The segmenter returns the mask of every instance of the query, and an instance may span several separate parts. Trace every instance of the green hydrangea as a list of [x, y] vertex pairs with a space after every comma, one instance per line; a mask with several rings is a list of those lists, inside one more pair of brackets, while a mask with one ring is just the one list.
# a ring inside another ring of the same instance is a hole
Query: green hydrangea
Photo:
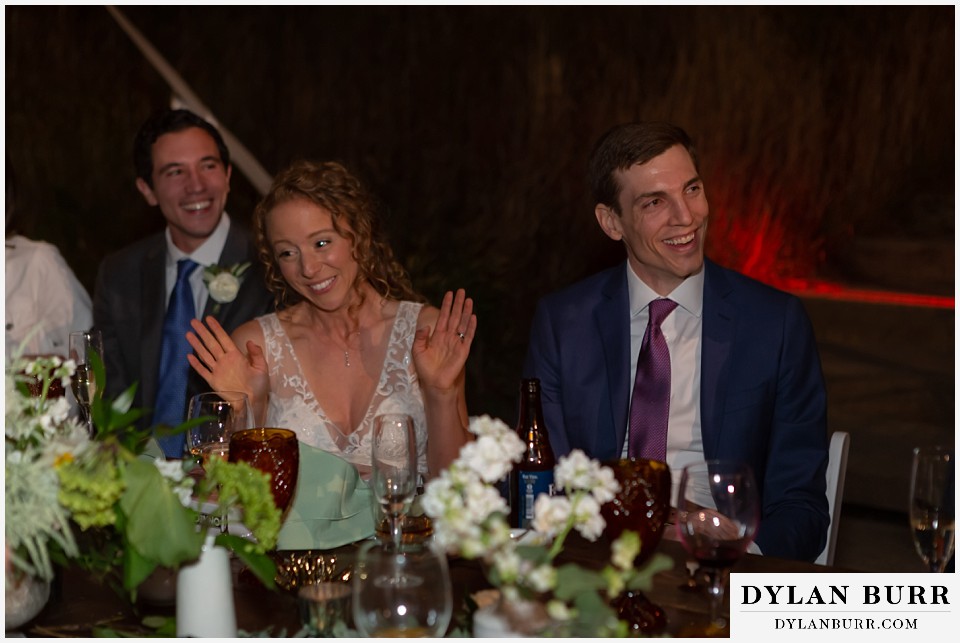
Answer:
[[114, 525], [116, 521], [115, 505], [122, 495], [125, 487], [116, 464], [108, 458], [94, 458], [82, 461], [70, 461], [57, 468], [60, 482], [59, 499], [63, 506], [71, 512], [74, 520], [81, 529]]

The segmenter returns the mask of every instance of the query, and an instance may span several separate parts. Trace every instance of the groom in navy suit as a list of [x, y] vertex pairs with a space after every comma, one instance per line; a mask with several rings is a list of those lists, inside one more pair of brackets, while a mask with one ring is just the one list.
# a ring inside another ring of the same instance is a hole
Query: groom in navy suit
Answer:
[[669, 407], [664, 458], [673, 472], [674, 500], [680, 471], [685, 464], [706, 459], [738, 460], [751, 465], [761, 490], [762, 515], [754, 545], [765, 555], [813, 561], [825, 546], [829, 518], [825, 487], [828, 446], [825, 387], [812, 327], [799, 299], [724, 268], [703, 257], [709, 210], [692, 143], [683, 129], [666, 123], [632, 123], [613, 128], [599, 140], [590, 158], [589, 173], [597, 221], [606, 235], [624, 243], [627, 261], [543, 298], [536, 308], [523, 376], [540, 378], [544, 413], [552, 445], [558, 457], [576, 448], [599, 460], [628, 456], [631, 399], [641, 343], [650, 315], [649, 303], [665, 297], [677, 303], [660, 326], [669, 351]]

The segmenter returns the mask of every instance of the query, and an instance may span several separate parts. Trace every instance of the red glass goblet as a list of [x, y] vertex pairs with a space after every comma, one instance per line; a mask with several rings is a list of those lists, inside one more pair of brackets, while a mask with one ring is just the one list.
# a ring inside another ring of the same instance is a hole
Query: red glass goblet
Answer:
[[253, 428], [233, 433], [230, 439], [229, 462], [243, 461], [258, 469], [271, 475], [272, 491], [277, 508], [284, 513], [289, 505], [296, 488], [299, 469], [299, 445], [295, 432], [291, 430], [278, 428]]
[[[621, 489], [614, 499], [601, 507], [601, 513], [607, 524], [606, 532], [612, 542], [625, 530], [635, 531], [640, 536], [641, 548], [634, 565], [643, 564], [653, 553], [660, 542], [670, 511], [671, 474], [666, 462], [640, 458], [628, 458], [603, 463], [612, 469]], [[664, 610], [653, 603], [640, 591], [626, 591], [611, 602], [620, 618], [629, 624], [632, 634], [650, 634], [662, 631], [667, 624]]]

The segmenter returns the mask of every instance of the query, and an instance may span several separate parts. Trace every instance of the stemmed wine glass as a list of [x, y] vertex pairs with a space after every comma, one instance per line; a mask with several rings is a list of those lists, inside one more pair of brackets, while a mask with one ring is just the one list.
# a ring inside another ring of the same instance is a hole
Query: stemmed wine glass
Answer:
[[359, 551], [354, 569], [352, 606], [354, 625], [361, 634], [368, 637], [443, 637], [450, 622], [452, 613], [452, 590], [446, 555], [431, 543], [405, 545], [398, 549], [386, 547], [375, 540], [364, 544]]
[[753, 539], [759, 522], [759, 495], [751, 468], [747, 464], [729, 461], [709, 460], [705, 462], [687, 465], [682, 471], [678, 492], [676, 526], [679, 539], [687, 551], [700, 565], [705, 574], [710, 602], [710, 626], [708, 634], [719, 633], [727, 628], [727, 620], [722, 614], [727, 570], [739, 560]]
[[415, 494], [417, 482], [417, 451], [413, 420], [410, 415], [393, 413], [380, 415], [375, 418], [372, 440], [372, 486], [375, 497], [390, 520], [391, 541], [395, 551], [399, 551], [402, 537], [401, 526], [403, 515], [407, 512]]
[[954, 509], [955, 487], [955, 463], [953, 450], [942, 446], [914, 448], [913, 455], [910, 497], [910, 517], [913, 542], [918, 553], [931, 572], [943, 572], [953, 553], [955, 516]]
[[231, 435], [238, 431], [253, 428], [252, 416], [248, 397], [244, 393], [223, 391], [225, 392], [206, 392], [195, 395], [190, 399], [188, 407], [188, 420], [199, 420], [187, 431], [186, 444], [189, 452], [198, 462], [204, 468], [211, 457], [228, 458]]
[[102, 391], [103, 383], [96, 380], [90, 358], [91, 354], [96, 354], [102, 363], [103, 359], [103, 344], [102, 333], [98, 330], [74, 331], [69, 334], [69, 348], [70, 358], [76, 363], [76, 369], [71, 381], [72, 389], [80, 410], [81, 418], [87, 427], [89, 435], [93, 437], [95, 431], [91, 414], [91, 403], [98, 391]]

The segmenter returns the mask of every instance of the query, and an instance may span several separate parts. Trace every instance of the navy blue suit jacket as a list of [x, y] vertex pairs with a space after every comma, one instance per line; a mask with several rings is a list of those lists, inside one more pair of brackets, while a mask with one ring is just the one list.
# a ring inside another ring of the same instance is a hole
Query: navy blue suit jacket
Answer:
[[[762, 518], [756, 541], [765, 555], [813, 561], [823, 549], [829, 517], [824, 485], [828, 450], [825, 389], [818, 352], [809, 319], [799, 299], [706, 260], [705, 268], [701, 355], [700, 412], [705, 459], [741, 460], [752, 465], [762, 495]], [[540, 378], [545, 420], [557, 457], [577, 448], [600, 460], [619, 458], [624, 440], [633, 375], [630, 370], [629, 298], [625, 262], [541, 299], [536, 309], [523, 376]]]

